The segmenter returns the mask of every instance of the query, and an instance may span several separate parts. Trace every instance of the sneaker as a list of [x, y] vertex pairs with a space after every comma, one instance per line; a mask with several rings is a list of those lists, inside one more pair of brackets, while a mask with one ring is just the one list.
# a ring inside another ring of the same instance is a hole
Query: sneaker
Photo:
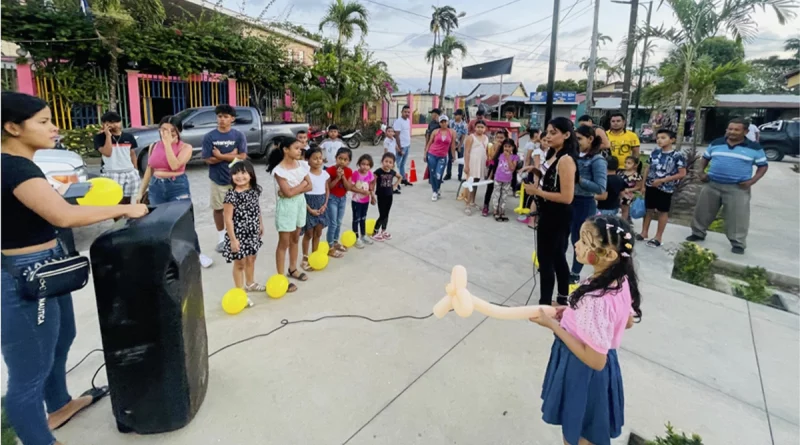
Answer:
[[246, 292], [262, 292], [266, 291], [266, 287], [256, 282], [250, 284], [245, 286], [245, 288], [244, 288]]
[[395, 190], [394, 189], [393, 194], [398, 195], [402, 194], [401, 193], [400, 189], [399, 188]]
[[383, 232], [380, 232], [373, 235], [372, 238], [373, 241], [382, 242], [384, 241], [384, 237]]
[[515, 197], [518, 198], [519, 198], [520, 192], [518, 191], [515, 192]]
[[365, 247], [364, 242], [360, 239], [358, 239], [355, 244], [354, 247], [356, 247], [358, 249], [362, 249]]
[[224, 251], [224, 241], [221, 241], [216, 245], [215, 250], [216, 252], [221, 253]]
[[384, 231], [383, 233], [382, 231], [382, 239], [383, 241], [387, 241], [392, 239], [392, 237], [390, 233]]
[[200, 262], [202, 267], [205, 268], [209, 268], [213, 263], [213, 259], [201, 253], [199, 256]]
[[409, 187], [413, 187], [413, 183], [411, 183], [408, 181], [406, 181], [404, 185], [408, 186]]
[[686, 238], [686, 241], [692, 242], [703, 241], [706, 239], [703, 237], [698, 236], [694, 234], [692, 234]]
[[438, 198], [441, 198], [442, 195], [441, 192], [437, 192]]
[[368, 245], [372, 245], [374, 244], [373, 240], [369, 237], [368, 236], [364, 236], [360, 239], [362, 240], [364, 244]]
[[488, 206], [484, 206], [482, 210], [481, 215], [484, 217], [488, 217], [489, 213], [489, 209]]
[[432, 196], [431, 200], [435, 202], [436, 201], [438, 200], [439, 196], [439, 194], [435, 192], [432, 195]]
[[735, 254], [742, 255], [745, 253], [745, 248], [738, 246], [733, 246], [731, 250], [731, 252]]
[[445, 181], [451, 180], [451, 175], [447, 175], [442, 179]]

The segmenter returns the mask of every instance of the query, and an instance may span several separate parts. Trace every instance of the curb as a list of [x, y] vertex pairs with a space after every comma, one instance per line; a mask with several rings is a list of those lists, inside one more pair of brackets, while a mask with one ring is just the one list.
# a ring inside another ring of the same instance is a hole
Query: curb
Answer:
[[[791, 276], [776, 272], [766, 270], [770, 284], [792, 289], [800, 288], [800, 278]], [[716, 259], [711, 266], [724, 271], [739, 274], [745, 271], [747, 266], [721, 259]]]

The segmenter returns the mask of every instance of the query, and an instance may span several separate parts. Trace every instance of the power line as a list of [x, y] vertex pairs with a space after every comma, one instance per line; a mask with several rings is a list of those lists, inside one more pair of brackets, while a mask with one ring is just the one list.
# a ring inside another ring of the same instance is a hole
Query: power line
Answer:
[[509, 5], [517, 3], [522, 0], [512, 0], [512, 1], [486, 10], [479, 13], [470, 15], [471, 14], [467, 13], [467, 17], [463, 21], [469, 20], [473, 18], [481, 17], [483, 15], [497, 10]]

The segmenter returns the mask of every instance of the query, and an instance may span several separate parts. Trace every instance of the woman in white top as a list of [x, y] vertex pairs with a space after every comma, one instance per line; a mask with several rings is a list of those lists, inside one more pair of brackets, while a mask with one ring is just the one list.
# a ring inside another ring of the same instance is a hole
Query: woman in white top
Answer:
[[[268, 158], [267, 171], [275, 177], [278, 198], [275, 213], [275, 220], [276, 228], [279, 233], [279, 240], [276, 250], [276, 264], [278, 274], [283, 274], [300, 281], [308, 280], [307, 274], [297, 271], [298, 250], [300, 231], [306, 224], [307, 209], [304, 193], [312, 190], [312, 182], [306, 169], [300, 164], [303, 154], [303, 144], [293, 137], [284, 137], [280, 142], [279, 146], [271, 151]], [[290, 283], [287, 292], [295, 292], [298, 288], [294, 283]], [[289, 263], [287, 271], [285, 263], [287, 249], [289, 253]]]
[[[475, 123], [475, 133], [468, 136], [465, 143], [464, 168], [464, 174], [466, 178], [473, 178], [473, 181], [479, 181], [486, 176], [486, 169], [487, 151], [489, 142], [488, 137], [485, 133], [486, 129], [486, 124], [482, 120]], [[477, 191], [474, 187], [465, 201], [466, 206], [464, 210], [466, 215], [472, 215], [472, 209], [475, 205], [475, 199]]]

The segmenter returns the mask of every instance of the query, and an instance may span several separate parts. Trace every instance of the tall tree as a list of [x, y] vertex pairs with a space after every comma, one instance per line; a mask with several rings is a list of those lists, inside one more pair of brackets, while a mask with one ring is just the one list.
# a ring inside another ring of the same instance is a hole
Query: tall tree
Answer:
[[800, 59], [800, 38], [790, 38], [785, 41], [784, 46], [784, 50], [789, 51], [793, 51], [794, 53], [793, 57], [796, 59]]
[[440, 44], [436, 45], [428, 50], [426, 54], [426, 60], [434, 64], [437, 60], [441, 60], [443, 68], [440, 95], [440, 104], [444, 103], [446, 85], [446, 81], [448, 70], [452, 63], [452, 59], [456, 56], [456, 52], [460, 52], [462, 59], [467, 53], [467, 49], [465, 43], [457, 39], [451, 35], [446, 35]]
[[319, 26], [321, 32], [326, 25], [334, 28], [337, 32], [337, 47], [338, 65], [336, 83], [336, 91], [333, 103], [338, 103], [341, 90], [342, 79], [341, 79], [342, 55], [343, 46], [353, 37], [356, 26], [365, 36], [368, 32], [368, 26], [367, 22], [369, 14], [365, 7], [356, 1], [350, 1], [346, 3], [342, 0], [335, 0], [329, 7], [327, 13], [322, 19]]
[[[662, 26], [658, 28], [647, 27], [651, 36], [665, 40], [675, 46], [680, 54], [681, 67], [677, 74], [681, 76], [680, 107], [686, 111], [689, 104], [689, 88], [691, 68], [697, 59], [698, 47], [706, 40], [722, 32], [728, 33], [738, 41], [752, 39], [758, 31], [753, 12], [758, 8], [764, 9], [771, 8], [775, 13], [780, 23], [784, 25], [787, 19], [796, 16], [793, 10], [797, 5], [796, 0], [727, 0], [721, 4], [716, 0], [662, 0], [672, 8], [678, 25], [668, 29]], [[683, 134], [686, 119], [679, 119], [678, 134]], [[678, 139], [678, 148], [680, 150], [682, 139]]]
[[[741, 41], [731, 40], [724, 36], [715, 36], [705, 40], [698, 45], [696, 53], [696, 59], [707, 58], [712, 67], [717, 67], [725, 65], [732, 62], [744, 62], [745, 54], [744, 47]], [[720, 77], [717, 79], [716, 94], [730, 94], [738, 92], [747, 84], [747, 76], [745, 72], [741, 71], [737, 71], [726, 77]], [[663, 66], [670, 64], [676, 64], [681, 56], [678, 54], [679, 50], [673, 49], [660, 65]]]
[[[448, 35], [459, 26], [458, 19], [464, 16], [464, 12], [458, 14], [454, 7], [449, 6], [437, 7], [432, 5], [433, 11], [429, 28], [434, 35], [434, 41], [431, 49], [435, 48], [439, 43], [440, 34], [443, 32]], [[428, 92], [431, 93], [432, 83], [432, 78], [434, 70], [435, 60], [431, 60], [431, 68], [428, 87]]]
[[109, 110], [116, 110], [118, 105], [119, 57], [122, 52], [119, 45], [121, 32], [137, 24], [146, 25], [163, 23], [166, 17], [166, 13], [161, 0], [96, 0], [91, 3], [91, 11], [94, 18], [96, 31], [98, 36], [109, 51]]

